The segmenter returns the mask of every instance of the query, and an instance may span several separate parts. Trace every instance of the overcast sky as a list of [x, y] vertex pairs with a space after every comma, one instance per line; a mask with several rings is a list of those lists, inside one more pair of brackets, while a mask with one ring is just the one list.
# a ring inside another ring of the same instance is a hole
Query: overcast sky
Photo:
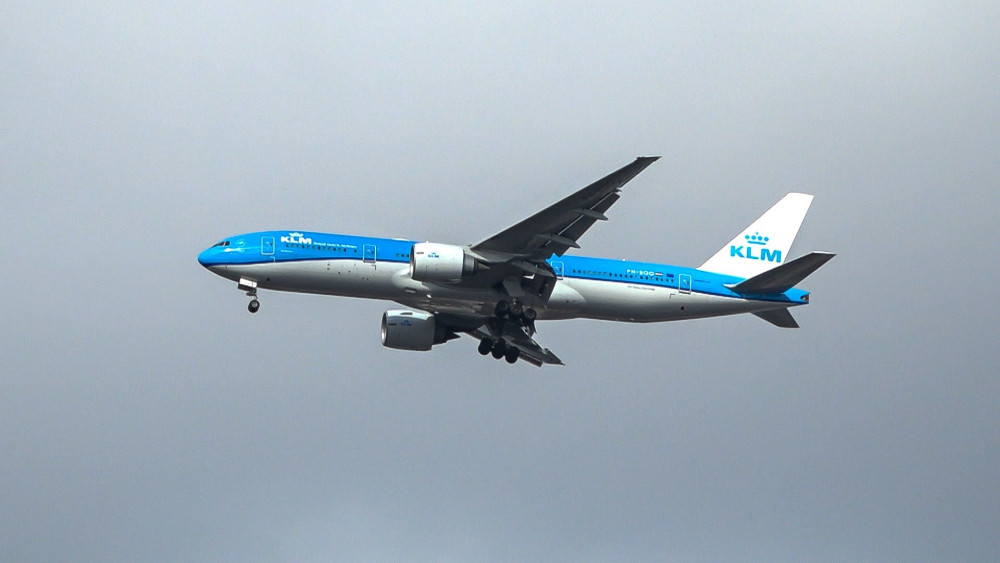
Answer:
[[[1000, 16], [996, 3], [734, 3], [552, 3], [332, 5], [328, 3], [44, 3], [0, 3], [0, 234], [6, 258], [0, 285], [0, 560], [565, 560], [999, 560], [1000, 556], [1000, 393], [997, 288], [1000, 197]], [[813, 303], [794, 312], [803, 328], [783, 331], [751, 316], [645, 325], [576, 320], [541, 324], [538, 339], [565, 360], [567, 367], [512, 366], [478, 356], [470, 337], [421, 353], [385, 349], [378, 340], [384, 302], [261, 292], [262, 311], [252, 317], [235, 285], [200, 268], [196, 254], [225, 236], [264, 229], [300, 229], [470, 244], [493, 234], [641, 155], [664, 156], [628, 185], [609, 217], [583, 237], [581, 254], [697, 266], [789, 190], [816, 195], [792, 254], [829, 249], [839, 256], [804, 282]]]

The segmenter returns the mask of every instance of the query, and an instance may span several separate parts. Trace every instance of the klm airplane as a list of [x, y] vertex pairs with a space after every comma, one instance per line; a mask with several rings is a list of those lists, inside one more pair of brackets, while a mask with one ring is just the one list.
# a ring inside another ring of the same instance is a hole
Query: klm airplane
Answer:
[[458, 245], [299, 231], [263, 231], [229, 237], [202, 252], [197, 259], [208, 270], [230, 280], [249, 296], [249, 312], [259, 311], [259, 289], [389, 300], [407, 308], [386, 310], [381, 321], [382, 345], [401, 350], [425, 351], [465, 334], [479, 340], [478, 352], [514, 364], [519, 358], [535, 365], [562, 364], [560, 358], [534, 341], [536, 321], [583, 318], [630, 322], [656, 322], [750, 313], [780, 328], [798, 327], [788, 309], [809, 303], [809, 292], [793, 287], [833, 257], [833, 253], [813, 252], [789, 261], [788, 253], [813, 197], [791, 192], [698, 268], [568, 255], [591, 226], [607, 219], [605, 213], [619, 199], [622, 187], [660, 157], [642, 157], [507, 229], [474, 245]]

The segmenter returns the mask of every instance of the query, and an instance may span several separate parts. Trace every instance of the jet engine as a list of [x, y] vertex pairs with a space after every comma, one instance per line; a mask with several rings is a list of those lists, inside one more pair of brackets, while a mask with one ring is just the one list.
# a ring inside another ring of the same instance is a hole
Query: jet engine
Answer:
[[384, 346], [396, 349], [416, 351], [429, 351], [434, 344], [439, 344], [458, 337], [455, 333], [443, 325], [437, 324], [434, 314], [408, 310], [388, 310], [383, 315], [381, 329], [382, 342]]
[[410, 275], [412, 279], [420, 281], [459, 281], [464, 275], [473, 274], [476, 270], [476, 259], [470, 255], [462, 247], [458, 246], [426, 242], [414, 244], [411, 250], [410, 259]]

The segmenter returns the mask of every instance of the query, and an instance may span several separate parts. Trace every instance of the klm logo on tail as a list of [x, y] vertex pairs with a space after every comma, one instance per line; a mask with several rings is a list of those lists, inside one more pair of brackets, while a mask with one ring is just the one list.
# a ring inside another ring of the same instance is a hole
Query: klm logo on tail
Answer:
[[745, 235], [746, 245], [730, 245], [730, 257], [736, 257], [754, 260], [760, 260], [780, 263], [782, 260], [782, 250], [772, 250], [766, 247], [770, 237], [760, 235], [758, 231], [751, 235]]
[[789, 193], [749, 226], [745, 228], [699, 268], [701, 270], [746, 278], [750, 278], [785, 263], [789, 250], [812, 200], [812, 196], [807, 194]]

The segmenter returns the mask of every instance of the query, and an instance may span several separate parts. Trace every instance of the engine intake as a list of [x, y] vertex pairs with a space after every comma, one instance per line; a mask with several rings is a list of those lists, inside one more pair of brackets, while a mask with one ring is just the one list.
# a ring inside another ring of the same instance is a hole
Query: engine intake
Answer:
[[467, 253], [463, 247], [429, 242], [414, 244], [411, 250], [410, 259], [410, 275], [412, 279], [420, 281], [458, 281], [465, 275], [475, 273], [477, 264], [475, 258]]

